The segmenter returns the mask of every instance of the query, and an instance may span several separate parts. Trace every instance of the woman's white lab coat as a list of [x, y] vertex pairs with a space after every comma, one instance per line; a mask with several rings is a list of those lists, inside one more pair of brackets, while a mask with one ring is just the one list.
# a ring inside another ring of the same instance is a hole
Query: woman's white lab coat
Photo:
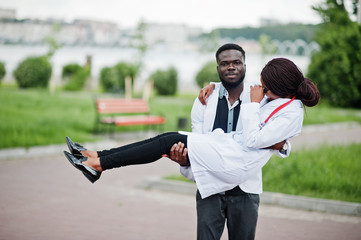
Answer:
[[[258, 103], [243, 103], [240, 114], [243, 126], [243, 130], [239, 132], [224, 133], [221, 129], [217, 129], [208, 134], [188, 133], [188, 154], [197, 186], [203, 199], [217, 193], [229, 190], [242, 183], [248, 179], [250, 175], [254, 174], [260, 170], [267, 162], [275, 151], [268, 149], [262, 149], [297, 135], [301, 132], [303, 120], [303, 106], [300, 100], [295, 100], [272, 116], [267, 123], [262, 127], [261, 125], [274, 109], [291, 99], [280, 98], [267, 103], [262, 106]], [[217, 159], [217, 161], [212, 161], [212, 159]]]

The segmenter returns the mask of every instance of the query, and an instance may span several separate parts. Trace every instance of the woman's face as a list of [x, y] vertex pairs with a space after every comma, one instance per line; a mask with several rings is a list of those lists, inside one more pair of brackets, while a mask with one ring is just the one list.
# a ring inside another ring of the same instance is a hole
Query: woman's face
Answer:
[[270, 91], [264, 83], [262, 78], [262, 76], [260, 80], [261, 80], [262, 87], [264, 88], [264, 92], [266, 96], [267, 96], [269, 101], [275, 100], [276, 99], [280, 97], [276, 95]]

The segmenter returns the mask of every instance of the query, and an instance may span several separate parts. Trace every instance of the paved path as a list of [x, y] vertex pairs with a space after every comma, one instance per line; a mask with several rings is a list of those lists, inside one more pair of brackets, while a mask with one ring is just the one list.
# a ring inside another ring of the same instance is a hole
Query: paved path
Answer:
[[[140, 187], [144, 179], [153, 176], [161, 176], [178, 173], [178, 166], [165, 159], [152, 164], [134, 167], [126, 167], [117, 171], [105, 172], [99, 181], [91, 185], [77, 170], [70, 166], [63, 156], [61, 150], [56, 150], [52, 156], [35, 154], [31, 158], [17, 157], [8, 159], [0, 158], [0, 239], [13, 240], [35, 240], [91, 239], [158, 240], [196, 239], [196, 224], [195, 201], [193, 196], [154, 190], [146, 190]], [[259, 216], [256, 239], [284, 239], [331, 240], [335, 239], [361, 240], [361, 218], [357, 217], [296, 210], [266, 205], [260, 205]], [[334, 134], [340, 140], [345, 133], [347, 141], [361, 142], [361, 127], [353, 127], [351, 131], [347, 128], [339, 128]], [[324, 134], [329, 143], [334, 136], [329, 136], [329, 132], [311, 132], [298, 137], [299, 145]], [[323, 142], [322, 137], [317, 143]], [[293, 146], [296, 148], [296, 138]], [[224, 233], [223, 239], [227, 239]]]

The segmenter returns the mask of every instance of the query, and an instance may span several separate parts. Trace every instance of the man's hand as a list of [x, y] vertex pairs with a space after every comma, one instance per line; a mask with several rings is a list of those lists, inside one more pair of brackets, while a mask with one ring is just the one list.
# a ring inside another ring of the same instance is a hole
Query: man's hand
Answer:
[[285, 140], [283, 141], [282, 141], [273, 145], [274, 146], [267, 147], [270, 149], [277, 150], [281, 150], [283, 146], [286, 142]]
[[198, 97], [199, 101], [203, 104], [201, 105], [206, 105], [206, 100], [211, 94], [215, 88], [215, 84], [211, 84], [201, 89]]
[[184, 143], [180, 142], [178, 144], [174, 144], [170, 150], [170, 155], [162, 155], [163, 157], [167, 157], [176, 162], [182, 166], [188, 166], [189, 164], [189, 162], [187, 158], [187, 148], [184, 148]]

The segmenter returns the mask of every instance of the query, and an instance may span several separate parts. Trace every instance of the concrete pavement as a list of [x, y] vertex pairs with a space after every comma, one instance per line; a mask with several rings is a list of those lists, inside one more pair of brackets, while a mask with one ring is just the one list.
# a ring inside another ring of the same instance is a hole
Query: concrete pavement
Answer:
[[[196, 239], [196, 224], [195, 197], [191, 195], [166, 191], [144, 189], [142, 185], [145, 179], [178, 173], [178, 166], [164, 158], [152, 164], [134, 167], [127, 167], [114, 171], [105, 172], [99, 181], [92, 185], [80, 172], [69, 165], [62, 153], [67, 146], [65, 145], [25, 150], [17, 149], [11, 149], [0, 151], [0, 240], [25, 239], [93, 239], [97, 238], [106, 239], [120, 239], [131, 240]], [[352, 240], [361, 239], [361, 217], [288, 208], [273, 205], [261, 204], [260, 208], [256, 239], [309, 239], [345, 239]], [[315, 139], [320, 138], [312, 146], [325, 142], [326, 144], [353, 142], [361, 142], [361, 126], [339, 126], [337, 131], [333, 130], [335, 136], [330, 136], [330, 131], [309, 131], [298, 137], [299, 147], [305, 142], [309, 143]], [[98, 143], [85, 145], [90, 148], [97, 149], [108, 148], [120, 143], [113, 141], [107, 141]], [[225, 233], [221, 239], [228, 239]], [[295, 140], [292, 146], [297, 149]], [[338, 140], [331, 141], [336, 136]], [[347, 141], [343, 142], [344, 135]]]

